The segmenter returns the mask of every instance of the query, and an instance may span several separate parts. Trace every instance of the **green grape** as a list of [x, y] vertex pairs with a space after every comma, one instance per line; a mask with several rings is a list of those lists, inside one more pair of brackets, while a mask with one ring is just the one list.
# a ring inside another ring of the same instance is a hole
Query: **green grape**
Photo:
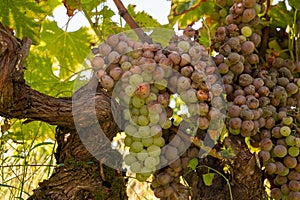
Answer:
[[283, 120], [283, 124], [288, 126], [292, 124], [293, 122], [293, 118], [290, 116], [286, 116], [288, 117], [283, 117], [282, 122]]
[[138, 116], [138, 125], [143, 126], [145, 126], [149, 124], [149, 121], [147, 117], [143, 115], [139, 115], [141, 116]]
[[141, 171], [142, 167], [142, 163], [139, 161], [135, 161], [137, 162], [133, 162], [130, 166], [130, 170], [135, 173], [137, 173]]
[[158, 124], [160, 120], [160, 115], [155, 113], [153, 114], [149, 114], [150, 124], [153, 125]]
[[157, 161], [156, 163], [156, 158], [152, 157], [147, 157], [144, 162], [145, 167], [149, 169], [153, 169], [156, 165]]
[[125, 146], [126, 146], [130, 147], [133, 141], [132, 137], [128, 135], [127, 134], [124, 140]]
[[161, 153], [161, 151], [160, 147], [155, 145], [152, 145], [148, 147], [147, 150], [148, 154], [152, 157], [159, 157]]
[[292, 146], [296, 145], [296, 137], [292, 135], [290, 135], [286, 137], [285, 140], [285, 141], [288, 146]]
[[142, 75], [143, 79], [145, 82], [149, 82], [152, 81], [152, 73], [146, 72], [148, 71], [143, 71], [141, 75]]
[[136, 158], [135, 156], [131, 154], [127, 154], [124, 158], [125, 163], [126, 165], [130, 165], [138, 160]]
[[125, 63], [124, 61], [121, 65], [121, 69], [125, 71], [129, 70], [132, 66], [132, 64], [130, 62], [126, 61]]
[[228, 13], [227, 14], [227, 9], [223, 8], [221, 9], [220, 9], [219, 13], [218, 13], [221, 18], [225, 18], [226, 17]]
[[145, 101], [147, 105], [148, 104], [152, 102], [152, 101], [156, 101], [157, 99], [157, 95], [155, 93], [151, 92], [150, 93], [148, 97], [147, 97]]
[[172, 125], [172, 121], [169, 119], [167, 119], [163, 125], [162, 128], [165, 129], [169, 129]]
[[145, 103], [145, 99], [141, 98], [137, 96], [133, 96], [132, 101], [132, 105], [137, 108], [141, 108]]
[[300, 138], [295, 138], [295, 144], [299, 149], [300, 147]]
[[150, 90], [150, 94], [151, 92], [154, 93], [156, 96], [159, 92], [159, 89], [155, 87], [151, 87]]
[[135, 92], [136, 88], [136, 86], [131, 85], [127, 85], [129, 86], [126, 86], [125, 90], [125, 94], [130, 97], [132, 97]]
[[150, 176], [151, 175], [147, 176], [143, 175], [145, 174], [140, 173], [136, 173], [136, 179], [141, 182], [145, 182]]
[[277, 175], [281, 176], [287, 176], [289, 173], [289, 168], [287, 167], [286, 166], [282, 172]]
[[280, 128], [280, 133], [281, 135], [286, 137], [290, 135], [291, 134], [291, 130], [290, 127], [286, 126], [284, 126]]
[[136, 134], [137, 132], [137, 127], [131, 124], [129, 124], [125, 126], [125, 132], [127, 135], [131, 135], [132, 136]]
[[140, 126], [138, 129], [139, 136], [142, 138], [147, 137], [149, 137], [151, 133], [151, 130], [149, 126]]
[[299, 148], [294, 146], [290, 147], [288, 150], [288, 154], [293, 157], [297, 157], [299, 154]]
[[157, 146], [162, 147], [165, 145], [165, 141], [163, 137], [154, 137], [153, 140], [153, 144]]
[[157, 80], [154, 82], [154, 86], [158, 89], [160, 90], [164, 90], [167, 86], [168, 83], [166, 79], [160, 79], [162, 80]]
[[132, 142], [132, 143], [130, 147], [130, 152], [137, 153], [141, 152], [142, 151], [144, 147], [142, 143], [137, 141], [136, 141]]
[[130, 124], [131, 123], [135, 125], [139, 124], [138, 123], [138, 116], [134, 115], [133, 114], [130, 120]]
[[143, 82], [143, 77], [141, 75], [137, 74], [134, 74], [130, 76], [129, 79], [129, 84], [135, 86], [136, 86], [141, 83]]
[[139, 136], [135, 137], [137, 136], [132, 136], [133, 141], [141, 142], [142, 140], [143, 139]]
[[139, 161], [144, 161], [148, 156], [149, 158], [149, 156], [146, 150], [144, 148], [142, 151], [136, 154], [136, 156]]
[[245, 26], [241, 29], [241, 33], [246, 37], [250, 37], [252, 34], [252, 30], [249, 26]]
[[151, 146], [154, 142], [154, 138], [152, 137], [145, 137], [147, 138], [142, 138], [142, 141], [141, 141], [144, 146], [147, 147]]
[[147, 105], [143, 105], [140, 109], [140, 114], [145, 115], [143, 116], [148, 116], [149, 112], [147, 108]]
[[132, 107], [134, 108], [130, 108], [132, 109], [130, 110], [132, 115], [137, 116], [141, 115], [140, 114], [140, 110], [138, 108]]

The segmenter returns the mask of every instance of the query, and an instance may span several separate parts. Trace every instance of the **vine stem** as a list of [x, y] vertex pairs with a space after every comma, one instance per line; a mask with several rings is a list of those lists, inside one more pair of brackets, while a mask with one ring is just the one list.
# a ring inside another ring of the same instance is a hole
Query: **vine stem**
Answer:
[[213, 171], [223, 177], [227, 183], [228, 188], [230, 197], [231, 200], [233, 200], [233, 197], [230, 183], [229, 181], [222, 173], [215, 169], [206, 165], [201, 165], [196, 168], [206, 168]]
[[119, 15], [123, 18], [130, 27], [130, 28], [134, 30], [137, 35], [142, 42], [153, 43], [151, 38], [147, 35], [144, 32], [135, 21], [128, 12], [121, 0], [114, 0], [114, 2], [119, 11]]

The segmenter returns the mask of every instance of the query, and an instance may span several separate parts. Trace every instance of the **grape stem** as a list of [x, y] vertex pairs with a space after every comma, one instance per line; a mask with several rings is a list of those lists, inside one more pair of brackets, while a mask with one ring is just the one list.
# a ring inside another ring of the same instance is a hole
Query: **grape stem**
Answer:
[[[260, 57], [263, 57], [265, 55], [268, 45], [270, 31], [270, 27], [268, 26], [266, 27], [265, 27], [263, 31], [261, 47], [260, 52]], [[268, 14], [270, 8], [271, 10], [271, 1], [269, 0], [267, 0], [267, 2], [265, 14], [266, 21], [270, 21], [270, 16]]]
[[114, 0], [114, 2], [119, 11], [119, 14], [126, 22], [135, 32], [139, 38], [142, 42], [153, 43], [151, 38], [147, 35], [144, 32], [139, 26], [128, 12], [121, 0]]

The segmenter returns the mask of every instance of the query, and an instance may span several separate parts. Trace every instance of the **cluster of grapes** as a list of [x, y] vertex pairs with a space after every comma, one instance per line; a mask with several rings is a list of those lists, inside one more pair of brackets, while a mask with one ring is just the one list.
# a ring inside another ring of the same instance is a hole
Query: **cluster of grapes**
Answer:
[[267, 57], [266, 63], [262, 65], [255, 49], [260, 49], [262, 33], [262, 26], [259, 16], [263, 9], [263, 1], [249, 0], [242, 0], [234, 3], [230, 9], [230, 13], [226, 18], [227, 25], [219, 27], [216, 32], [214, 43], [214, 50], [220, 53], [213, 58], [222, 77], [227, 98], [228, 104], [228, 114], [227, 127], [230, 133], [234, 135], [240, 134], [244, 137], [250, 137], [253, 146], [262, 148], [259, 154], [268, 175], [268, 178], [272, 186], [271, 195], [274, 199], [300, 199], [300, 160], [299, 153], [300, 143], [298, 111], [300, 105], [299, 62], [294, 62], [291, 60], [282, 58], [277, 54]]
[[231, 0], [216, 0], [214, 5], [214, 9], [211, 15], [207, 16], [209, 21], [210, 20], [211, 20], [215, 22], [220, 26], [224, 25], [226, 22], [225, 20], [227, 15], [230, 8], [233, 5], [233, 1]]
[[[129, 38], [125, 33], [109, 36], [105, 42], [101, 44], [94, 51], [95, 56], [91, 60], [91, 64], [102, 87], [118, 101], [121, 107], [122, 121], [120, 125], [126, 134], [124, 143], [129, 149], [129, 153], [124, 158], [125, 163], [140, 181], [144, 181], [156, 171], [152, 185], [157, 197], [165, 197], [181, 193], [177, 192], [185, 187], [179, 183], [179, 178], [188, 164], [189, 160], [198, 156], [200, 148], [192, 145], [191, 136], [195, 136], [198, 130], [211, 133], [209, 137], [215, 141], [223, 127], [222, 120], [226, 109], [221, 78], [217, 68], [204, 47], [198, 44], [186, 35], [179, 36], [174, 35], [166, 48], [162, 48], [160, 44], [154, 44], [142, 43]], [[174, 100], [174, 95], [181, 99], [186, 109], [180, 116], [176, 116], [170, 106], [170, 101]], [[180, 123], [175, 123], [174, 117], [180, 118]]]

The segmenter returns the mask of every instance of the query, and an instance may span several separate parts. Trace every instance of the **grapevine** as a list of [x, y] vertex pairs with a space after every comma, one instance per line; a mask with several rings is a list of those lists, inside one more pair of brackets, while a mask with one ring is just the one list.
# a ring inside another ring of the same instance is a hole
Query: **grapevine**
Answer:
[[[191, 32], [189, 26], [182, 36], [174, 35], [166, 47], [149, 40], [142, 39], [140, 33], [138, 35], [143, 42], [130, 38], [126, 33], [111, 35], [94, 51], [94, 57], [90, 60], [96, 76], [99, 80], [101, 87], [117, 100], [121, 107], [122, 121], [119, 125], [125, 133], [125, 144], [130, 152], [124, 156], [125, 163], [139, 181], [145, 181], [153, 174], [151, 186], [157, 198], [187, 198], [189, 194], [187, 186], [183, 185], [180, 179], [188, 169], [192, 160], [200, 160], [202, 155], [207, 155], [216, 143], [228, 149], [228, 143], [226, 138], [222, 141], [217, 141], [225, 129], [227, 135], [249, 139], [251, 148], [259, 148], [258, 154], [262, 168], [270, 184], [270, 194], [272, 199], [300, 199], [300, 158], [299, 154], [300, 142], [299, 128], [300, 84], [299, 74], [300, 70], [300, 63], [270, 48], [266, 50], [265, 35], [262, 30], [266, 28], [266, 10], [269, 4], [262, 0], [249, 0], [233, 1], [217, 0], [215, 10], [219, 17], [208, 19], [219, 23], [213, 35], [210, 48], [214, 53], [212, 58], [206, 48], [197, 42], [196, 32]], [[184, 104], [187, 112], [183, 114], [177, 114], [179, 104]], [[277, 36], [282, 31], [268, 26], [271, 35]], [[266, 56], [262, 57], [259, 52], [267, 50]], [[178, 103], [177, 108], [171, 106], [172, 101]]]

